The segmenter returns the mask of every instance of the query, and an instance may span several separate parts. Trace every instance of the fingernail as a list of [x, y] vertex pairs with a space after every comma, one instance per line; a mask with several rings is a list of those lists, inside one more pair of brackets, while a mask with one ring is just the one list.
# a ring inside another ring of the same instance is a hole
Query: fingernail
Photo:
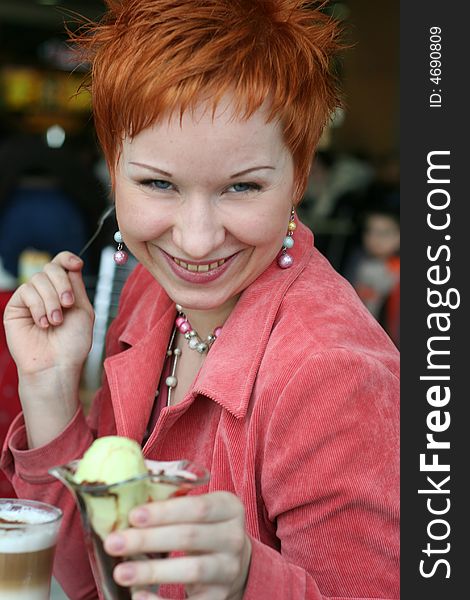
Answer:
[[117, 534], [110, 534], [106, 540], [106, 545], [110, 550], [118, 552], [118, 551], [122, 551], [125, 547], [125, 541], [123, 537], [121, 535]]
[[69, 258], [70, 262], [75, 264], [79, 264], [83, 261], [80, 258], [73, 256]]
[[65, 304], [72, 304], [74, 300], [72, 293], [68, 292], [64, 292], [61, 296], [61, 301]]
[[52, 316], [52, 321], [55, 323], [59, 323], [63, 320], [62, 319], [61, 311], [58, 310], [54, 310], [52, 313], [51, 318]]
[[46, 316], [42, 316], [39, 321], [41, 326], [45, 328], [47, 328], [49, 326], [49, 322]]
[[117, 572], [119, 579], [127, 582], [131, 582], [134, 578], [136, 573], [135, 566], [128, 563], [127, 564], [119, 565], [117, 568]]
[[148, 511], [144, 508], [138, 508], [140, 509], [133, 510], [131, 514], [131, 520], [135, 523], [141, 525], [145, 524], [149, 521], [149, 516]]

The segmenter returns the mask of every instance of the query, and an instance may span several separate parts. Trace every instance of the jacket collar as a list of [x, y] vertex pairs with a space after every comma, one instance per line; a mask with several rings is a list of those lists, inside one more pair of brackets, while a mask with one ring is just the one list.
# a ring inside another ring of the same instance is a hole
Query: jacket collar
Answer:
[[[216, 350], [209, 353], [193, 385], [191, 392], [192, 397], [202, 394], [215, 401], [238, 419], [245, 416], [256, 377], [278, 310], [288, 289], [308, 264], [313, 249], [313, 235], [307, 227], [299, 223], [295, 235], [295, 245], [289, 252], [294, 258], [294, 265], [288, 269], [280, 269], [275, 261], [243, 292], [233, 311], [228, 318], [216, 343]], [[142, 270], [140, 277], [147, 277], [148, 284], [132, 311], [119, 340], [131, 348], [106, 360], [105, 365], [112, 393], [118, 432], [129, 436], [135, 429], [137, 422], [147, 424], [164, 358], [166, 347], [176, 314], [174, 304], [164, 291], [148, 272]], [[124, 414], [124, 403], [132, 408], [132, 415]]]

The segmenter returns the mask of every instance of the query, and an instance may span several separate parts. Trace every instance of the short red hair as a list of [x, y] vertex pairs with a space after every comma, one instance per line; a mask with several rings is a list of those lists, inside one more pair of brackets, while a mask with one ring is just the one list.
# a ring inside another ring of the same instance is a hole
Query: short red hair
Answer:
[[314, 151], [322, 131], [332, 112], [340, 103], [336, 78], [331, 67], [334, 56], [340, 48], [338, 23], [321, 11], [325, 3], [298, 0], [106, 0], [109, 9], [100, 23], [88, 23], [70, 37], [84, 50], [86, 58], [92, 65], [90, 85], [96, 131], [113, 178], [116, 164], [124, 135], [132, 137], [161, 119], [163, 115], [194, 108], [203, 98], [208, 98], [214, 111], [224, 94], [231, 91], [234, 95], [236, 115], [246, 119], [268, 99], [270, 106], [269, 119], [279, 118], [283, 130], [285, 142], [293, 154], [299, 197], [304, 191]]

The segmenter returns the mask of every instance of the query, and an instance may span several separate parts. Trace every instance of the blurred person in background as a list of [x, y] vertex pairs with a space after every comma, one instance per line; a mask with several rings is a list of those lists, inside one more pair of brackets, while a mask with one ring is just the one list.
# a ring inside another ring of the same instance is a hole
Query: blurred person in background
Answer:
[[367, 207], [361, 216], [360, 233], [361, 244], [351, 254], [345, 267], [345, 276], [352, 284], [363, 302], [371, 313], [381, 324], [391, 337], [395, 344], [399, 346], [400, 300], [400, 231], [399, 198], [398, 190], [389, 188], [382, 185], [375, 185], [369, 191], [366, 201]]
[[[82, 457], [95, 438], [115, 433], [138, 441], [146, 458], [165, 460], [187, 458], [210, 469], [210, 482], [195, 494], [139, 507], [128, 515], [133, 527], [107, 537], [103, 546], [110, 555], [126, 558], [114, 570], [115, 581], [124, 587], [159, 583], [161, 597], [228, 600], [398, 599], [399, 592], [398, 351], [352, 290], [314, 246], [311, 233], [295, 212], [305, 189], [313, 154], [325, 124], [340, 100], [331, 62], [341, 48], [338, 24], [309, 0], [179, 0], [107, 0], [109, 10], [100, 24], [89, 23], [77, 36], [92, 62], [91, 87], [96, 128], [112, 175], [118, 228], [117, 243], [124, 242], [139, 262], [123, 288], [119, 312], [109, 329], [103, 383], [86, 418], [78, 399], [78, 381], [90, 347], [94, 312], [83, 287], [81, 259], [65, 250], [14, 294], [4, 314], [8, 341], [18, 367], [23, 412], [11, 426], [0, 463], [20, 496], [41, 499], [64, 509], [63, 528], [57, 549], [55, 574], [72, 600], [96, 599], [97, 592], [75, 505], [69, 492], [47, 472], [50, 467]], [[125, 560], [144, 551], [150, 556], [136, 561]], [[136, 591], [133, 600], [157, 596]], [[119, 263], [126, 259], [121, 247], [114, 256]], [[163, 560], [153, 556], [161, 551], [171, 555]]]
[[345, 153], [337, 154], [332, 150], [325, 150], [316, 154], [309, 179], [306, 195], [300, 206], [301, 214], [315, 234], [315, 245], [328, 259], [338, 272], [342, 271], [356, 233], [355, 227], [357, 216], [361, 210], [365, 191], [373, 179], [373, 170], [371, 164], [364, 158]]

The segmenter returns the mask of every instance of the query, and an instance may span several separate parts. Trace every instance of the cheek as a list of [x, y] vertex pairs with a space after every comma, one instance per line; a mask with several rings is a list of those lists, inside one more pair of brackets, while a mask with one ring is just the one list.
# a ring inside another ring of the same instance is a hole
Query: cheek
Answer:
[[284, 228], [267, 220], [255, 228], [250, 230], [246, 230], [240, 240], [253, 247], [269, 248], [275, 246], [281, 246], [285, 233]]
[[124, 236], [125, 240], [138, 242], [142, 242], [157, 238], [171, 225], [169, 217], [165, 212], [152, 205], [152, 203], [144, 200], [142, 194], [125, 188], [117, 186], [115, 195], [116, 215], [120, 230]]
[[290, 206], [275, 206], [274, 203], [267, 203], [266, 206], [256, 207], [255, 211], [239, 209], [232, 217], [226, 219], [228, 231], [243, 243], [253, 247], [258, 246], [269, 247], [275, 245], [281, 245], [284, 237], [287, 233], [287, 229], [290, 215]]

